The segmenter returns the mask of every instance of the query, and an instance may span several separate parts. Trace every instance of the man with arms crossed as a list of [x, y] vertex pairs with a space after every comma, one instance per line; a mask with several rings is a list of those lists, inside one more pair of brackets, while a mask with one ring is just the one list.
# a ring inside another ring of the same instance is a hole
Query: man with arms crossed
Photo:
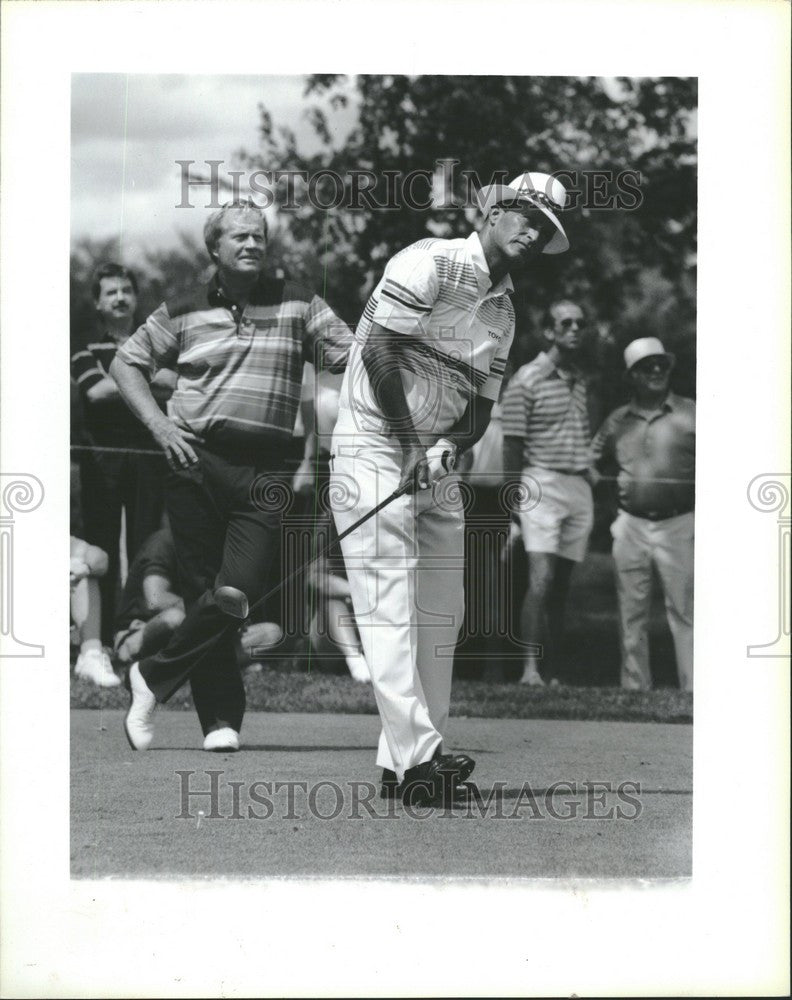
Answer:
[[[160, 525], [163, 508], [163, 486], [168, 467], [161, 456], [141, 453], [155, 449], [155, 443], [146, 429], [130, 412], [108, 372], [116, 353], [134, 331], [138, 289], [136, 277], [132, 271], [115, 263], [105, 263], [98, 268], [93, 279], [92, 292], [101, 333], [77, 349], [71, 360], [72, 375], [79, 388], [90, 442], [101, 450], [80, 452], [80, 499], [86, 540], [106, 552], [109, 560], [108, 572], [101, 578], [102, 630], [104, 641], [110, 642], [119, 581], [122, 511], [124, 516], [127, 560], [130, 565], [143, 543]], [[151, 391], [163, 411], [174, 387], [175, 374], [163, 368], [151, 381]]]
[[621, 683], [627, 689], [646, 690], [652, 686], [649, 658], [648, 630], [653, 564], [658, 572], [664, 593], [667, 616], [675, 647], [680, 689], [693, 691], [693, 598], [695, 434], [695, 403], [669, 391], [670, 375], [675, 359], [657, 338], [649, 337], [632, 341], [623, 352], [633, 399], [610, 414], [592, 442], [592, 459], [598, 473], [616, 472], [619, 513], [611, 528], [619, 610], [622, 652]]
[[[206, 247], [218, 270], [211, 284], [179, 302], [162, 304], [117, 353], [111, 372], [126, 402], [164, 450], [173, 469], [166, 483], [166, 503], [177, 555], [186, 616], [164, 649], [133, 664], [128, 674], [132, 700], [124, 728], [133, 749], [147, 750], [153, 738], [153, 711], [189, 679], [207, 751], [237, 751], [246, 697], [235, 652], [234, 621], [220, 610], [212, 595], [218, 586], [241, 589], [252, 605], [272, 587], [277, 570], [284, 491], [280, 476], [295, 424], [304, 364], [340, 373], [346, 363], [352, 332], [319, 297], [290, 282], [263, 274], [267, 233], [265, 217], [254, 204], [237, 202], [209, 216], [204, 231]], [[159, 410], [149, 388], [149, 380], [160, 367], [174, 368], [178, 376], [169, 418]]]
[[[546, 680], [557, 683], [558, 653], [563, 631], [563, 620], [572, 570], [584, 557], [593, 522], [593, 506], [588, 467], [590, 439], [588, 381], [577, 365], [583, 339], [584, 317], [579, 305], [569, 301], [558, 301], [549, 308], [544, 334], [550, 348], [519, 369], [507, 386], [503, 400], [504, 465], [507, 478], [521, 479], [530, 501], [522, 512], [515, 512], [528, 558], [528, 589], [524, 598], [521, 617], [522, 640], [526, 645], [522, 682], [539, 686]], [[538, 666], [545, 652], [545, 679]]]
[[452, 467], [456, 453], [473, 445], [483, 434], [499, 390], [514, 331], [510, 272], [522, 268], [541, 253], [562, 253], [569, 244], [553, 212], [564, 208], [567, 193], [559, 182], [546, 174], [523, 174], [508, 186], [494, 184], [481, 190], [478, 200], [484, 216], [479, 230], [465, 239], [422, 239], [391, 258], [360, 320], [341, 392], [339, 414], [333, 440], [332, 471], [337, 529], [342, 532], [402, 485], [411, 488], [342, 542], [356, 619], [382, 722], [377, 762], [383, 769], [382, 796], [400, 794], [405, 802], [449, 802], [475, 765], [469, 756], [442, 754], [442, 739], [448, 716], [454, 650], [463, 616], [464, 516], [458, 493], [440, 481]]

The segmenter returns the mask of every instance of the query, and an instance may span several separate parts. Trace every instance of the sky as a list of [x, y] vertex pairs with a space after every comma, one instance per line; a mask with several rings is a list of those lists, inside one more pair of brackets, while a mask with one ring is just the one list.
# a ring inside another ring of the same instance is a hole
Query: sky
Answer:
[[[288, 125], [296, 134], [301, 148], [310, 151], [318, 145], [304, 115], [307, 103], [303, 96], [304, 76], [189, 76], [149, 74], [75, 74], [72, 78], [72, 147], [71, 152], [72, 238], [90, 237], [98, 239], [121, 236], [123, 255], [129, 259], [143, 251], [163, 248], [178, 242], [180, 231], [199, 238], [206, 215], [207, 189], [193, 189], [190, 198], [195, 208], [176, 208], [181, 200], [181, 169], [176, 160], [195, 160], [192, 170], [209, 172], [203, 161], [214, 159], [229, 161], [236, 149], [258, 150], [259, 102], [271, 112], [275, 125]], [[331, 119], [343, 139], [354, 122], [354, 106], [334, 113]]]
[[[72, 78], [72, 125], [71, 170], [72, 240], [121, 238], [120, 256], [133, 265], [147, 252], [178, 244], [181, 232], [200, 240], [207, 209], [208, 188], [191, 189], [190, 197], [193, 207], [177, 207], [182, 200], [182, 170], [177, 161], [194, 160], [191, 170], [209, 175], [206, 160], [220, 160], [232, 167], [233, 154], [242, 147], [250, 152], [258, 151], [259, 103], [266, 105], [275, 126], [286, 125], [295, 132], [301, 150], [311, 153], [320, 145], [306, 118], [308, 104], [323, 104], [339, 144], [354, 124], [358, 110], [353, 76], [346, 79], [349, 107], [334, 112], [314, 96], [304, 98], [306, 76], [119, 74], [75, 74]], [[609, 94], [618, 100], [621, 88], [615, 78], [603, 78]]]

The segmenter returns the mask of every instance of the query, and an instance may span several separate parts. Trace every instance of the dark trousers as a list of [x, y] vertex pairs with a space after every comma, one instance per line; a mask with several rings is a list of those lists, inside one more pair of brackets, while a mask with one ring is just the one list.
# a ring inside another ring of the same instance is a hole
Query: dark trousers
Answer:
[[228, 584], [243, 591], [252, 605], [277, 583], [282, 514], [291, 495], [281, 476], [282, 458], [272, 453], [252, 461], [243, 457], [227, 458], [205, 448], [197, 448], [199, 465], [170, 473], [166, 482], [166, 504], [178, 561], [180, 582], [187, 616], [164, 649], [140, 662], [140, 671], [159, 702], [164, 702], [189, 679], [203, 734], [227, 726], [240, 732], [245, 709], [245, 692], [234, 646], [239, 622], [224, 615], [213, 600], [214, 589]]
[[88, 453], [83, 456], [80, 466], [80, 491], [85, 540], [105, 551], [109, 561], [108, 573], [100, 581], [102, 608], [102, 635], [104, 643], [111, 643], [119, 589], [121, 517], [124, 509], [126, 517], [126, 551], [129, 565], [146, 539], [161, 526], [164, 485], [168, 467], [164, 456], [156, 456], [104, 453]]

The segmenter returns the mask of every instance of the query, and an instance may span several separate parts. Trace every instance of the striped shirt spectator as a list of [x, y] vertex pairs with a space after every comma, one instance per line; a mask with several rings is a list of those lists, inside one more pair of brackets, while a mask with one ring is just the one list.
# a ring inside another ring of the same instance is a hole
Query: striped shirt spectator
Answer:
[[514, 330], [514, 311], [509, 295], [514, 287], [508, 274], [493, 287], [477, 232], [468, 237], [450, 240], [429, 238], [418, 241], [395, 255], [388, 263], [383, 276], [370, 297], [358, 326], [340, 403], [341, 409], [353, 410], [356, 429], [385, 434], [388, 430], [370, 386], [360, 353], [374, 324], [405, 337], [401, 368], [406, 398], [416, 430], [431, 443], [460, 418], [474, 395], [497, 401]]
[[352, 332], [321, 298], [293, 283], [262, 275], [253, 289], [248, 304], [242, 310], [225, 296], [215, 278], [211, 286], [175, 303], [163, 303], [127, 341], [119, 353], [121, 360], [152, 373], [163, 367], [175, 369], [178, 381], [170, 403], [172, 420], [210, 442], [246, 445], [268, 437], [287, 441], [292, 437], [299, 405], [304, 362], [312, 364], [317, 370], [344, 371]]
[[582, 474], [588, 467], [591, 436], [588, 407], [588, 388], [586, 378], [579, 371], [561, 372], [546, 353], [542, 352], [534, 360], [517, 371], [506, 388], [502, 403], [504, 436], [523, 439], [523, 467], [537, 467], [569, 474]]
[[87, 391], [109, 376], [110, 366], [119, 348], [118, 342], [108, 333], [102, 339], [94, 338], [72, 354], [71, 373], [79, 388], [82, 401], [85, 427], [93, 443], [106, 447], [117, 447], [155, 449], [156, 445], [145, 427], [131, 412], [121, 398], [106, 399], [99, 407], [87, 404]]
[[[82, 418], [83, 429], [72, 426], [73, 443], [78, 446], [79, 491], [76, 495], [85, 541], [103, 550], [108, 556], [108, 571], [99, 582], [101, 593], [102, 632], [105, 642], [110, 643], [117, 590], [122, 571], [121, 535], [124, 526], [126, 562], [129, 566], [146, 538], [160, 526], [163, 509], [163, 481], [168, 468], [147, 428], [129, 411], [108, 371], [121, 344], [126, 341], [134, 329], [137, 304], [137, 280], [132, 272], [121, 265], [107, 261], [98, 267], [91, 286], [96, 313], [96, 327], [91, 331], [75, 331], [76, 348], [71, 359], [72, 377], [79, 390], [80, 409], [73, 415]], [[155, 402], [163, 412], [172, 387], [172, 374], [164, 371], [158, 382]]]

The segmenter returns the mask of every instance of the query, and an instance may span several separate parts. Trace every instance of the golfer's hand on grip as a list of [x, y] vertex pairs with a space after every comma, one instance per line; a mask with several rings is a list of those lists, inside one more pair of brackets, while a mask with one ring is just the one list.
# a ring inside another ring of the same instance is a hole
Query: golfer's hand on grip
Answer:
[[418, 442], [402, 448], [402, 471], [398, 489], [410, 493], [429, 488], [430, 484], [429, 470], [425, 447]]
[[177, 470], [197, 464], [198, 458], [191, 443], [200, 443], [200, 438], [191, 432], [181, 428], [168, 418], [164, 417], [151, 428], [151, 432], [157, 443], [164, 451], [170, 467]]
[[456, 463], [457, 447], [449, 438], [441, 437], [437, 442], [427, 449], [426, 453], [428, 466], [430, 484], [440, 480], [454, 471]]

